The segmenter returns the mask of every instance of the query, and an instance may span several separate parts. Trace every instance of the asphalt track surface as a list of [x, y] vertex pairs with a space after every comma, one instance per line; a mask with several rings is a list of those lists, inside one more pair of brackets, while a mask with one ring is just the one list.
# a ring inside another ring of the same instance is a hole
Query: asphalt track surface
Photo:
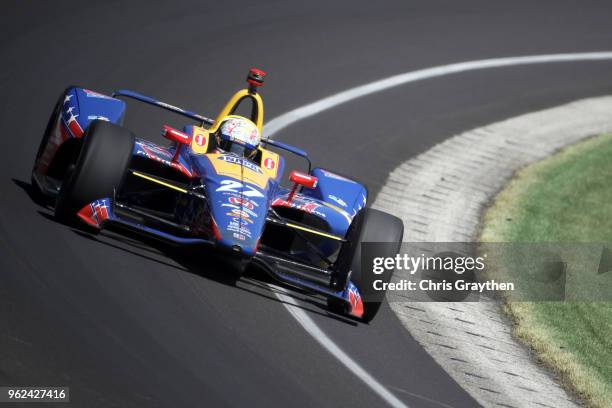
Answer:
[[[609, 2], [549, 1], [536, 2], [372, 1], [248, 2], [129, 2], [99, 2], [14, 2], [2, 3], [0, 49], [3, 62], [0, 79], [2, 125], [0, 175], [0, 385], [70, 385], [72, 406], [94, 407], [311, 406], [384, 406], [384, 402], [304, 331], [266, 285], [247, 277], [235, 287], [222, 282], [223, 267], [201, 254], [184, 254], [112, 233], [94, 237], [53, 221], [49, 210], [35, 204], [29, 196], [29, 170], [52, 105], [65, 85], [77, 83], [102, 92], [129, 88], [213, 117], [232, 93], [241, 86], [247, 69], [254, 65], [270, 72], [263, 91], [268, 118], [344, 89], [406, 71], [454, 62], [507, 56], [607, 50], [612, 42], [612, 7]], [[585, 62], [503, 68], [452, 75], [402, 86], [348, 103], [283, 130], [278, 138], [309, 150], [314, 163], [357, 177], [369, 186], [371, 202], [390, 171], [401, 162], [455, 133], [530, 111], [612, 91], [612, 62]], [[477, 405], [405, 331], [387, 306], [369, 326], [328, 314], [318, 301], [295, 293], [298, 303], [330, 338], [391, 392], [411, 407], [471, 407]], [[127, 124], [156, 139], [161, 120], [150, 111], [129, 107]]]

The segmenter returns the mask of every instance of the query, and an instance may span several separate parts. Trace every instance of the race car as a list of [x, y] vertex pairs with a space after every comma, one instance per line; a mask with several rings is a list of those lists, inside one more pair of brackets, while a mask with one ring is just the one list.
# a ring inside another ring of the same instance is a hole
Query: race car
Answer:
[[[392, 215], [367, 207], [368, 190], [357, 181], [322, 168], [312, 168], [308, 155], [302, 149], [262, 136], [264, 119], [263, 101], [258, 89], [263, 85], [265, 73], [252, 67], [247, 77], [248, 87], [235, 93], [216, 118], [212, 119], [128, 90], [117, 90], [110, 96], [80, 87], [69, 86], [59, 98], [49, 120], [34, 162], [32, 177], [32, 189], [53, 203], [55, 216], [64, 222], [81, 222], [84, 227], [98, 231], [111, 225], [164, 240], [176, 245], [199, 245], [208, 247], [241, 265], [253, 265], [263, 270], [279, 283], [326, 297], [329, 310], [369, 322], [374, 318], [384, 300], [385, 292], [372, 290], [374, 281], [389, 282], [392, 271], [377, 275], [361, 260], [362, 242], [378, 242], [376, 256], [391, 257], [396, 255], [403, 236], [403, 222]], [[125, 99], [137, 100], [178, 114], [191, 120], [181, 129], [163, 125], [162, 135], [171, 142], [166, 147], [135, 135], [122, 125], [126, 109]], [[279, 154], [280, 149], [307, 160], [308, 172], [290, 172], [288, 187], [283, 180], [284, 158]], [[239, 279], [243, 268], [238, 266], [227, 272]], [[246, 107], [249, 117], [235, 115]]]

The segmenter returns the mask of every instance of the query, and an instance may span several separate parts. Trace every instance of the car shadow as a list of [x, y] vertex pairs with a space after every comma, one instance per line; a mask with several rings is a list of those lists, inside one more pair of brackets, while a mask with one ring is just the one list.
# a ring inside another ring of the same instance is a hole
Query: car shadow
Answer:
[[[346, 324], [357, 326], [356, 321], [329, 311], [325, 299], [319, 296], [297, 288], [292, 288], [274, 279], [260, 268], [254, 265], [248, 266], [240, 278], [227, 271], [234, 266], [225, 261], [223, 257], [208, 247], [199, 245], [188, 247], [174, 246], [147, 236], [130, 231], [121, 229], [121, 235], [113, 234], [113, 238], [119, 238], [124, 235], [130, 238], [122, 242], [127, 245], [134, 245], [135, 241], [143, 242], [181, 266], [180, 270], [205, 278], [272, 301], [293, 307], [299, 308], [309, 313], [333, 319]], [[281, 294], [292, 298], [298, 302], [287, 302], [275, 295]], [[206, 259], [206, 266], [202, 265], [202, 258]], [[120, 232], [115, 229], [111, 229], [113, 233]], [[286, 289], [279, 289], [279, 286]]]
[[[51, 213], [51, 201], [43, 196], [29, 183], [15, 179], [11, 180], [28, 195], [31, 200], [45, 209], [37, 211], [42, 217], [50, 221], [67, 226], [78, 236], [126, 253], [132, 256], [136, 256], [185, 273], [190, 273], [218, 283], [234, 287], [239, 290], [285, 305], [298, 308], [310, 313], [326, 317], [353, 326], [357, 326], [358, 322], [352, 318], [329, 312], [325, 299], [321, 296], [296, 288], [287, 285], [274, 279], [267, 273], [260, 268], [254, 265], [247, 267], [242, 276], [238, 279], [231, 273], [226, 272], [231, 268], [223, 258], [209, 248], [201, 246], [182, 247], [173, 245], [155, 238], [126, 229], [118, 227], [113, 227], [100, 231], [77, 221], [67, 223], [57, 220]], [[277, 294], [290, 297], [297, 302], [290, 302], [282, 300]], [[201, 262], [204, 251], [207, 261], [205, 267]]]
[[126, 240], [116, 240], [121, 244], [115, 244], [106, 240], [101, 240], [98, 236], [91, 233], [73, 228], [72, 231], [76, 234], [86, 239], [97, 242], [97, 243], [108, 246], [121, 251], [159, 264], [171, 268], [180, 270], [185, 272], [189, 272], [187, 269], [179, 266], [156, 258], [152, 256], [145, 255], [140, 251], [146, 251], [154, 254], [159, 253], [150, 249], [144, 249], [147, 247], [137, 246], [138, 251], [130, 249], [126, 247], [128, 245]]
[[35, 188], [32, 184], [18, 179], [12, 178], [12, 182], [17, 186], [23, 190], [33, 202], [43, 207], [48, 208], [51, 204], [51, 200], [47, 197], [40, 193], [37, 188]]
[[[226, 271], [233, 266], [227, 264], [220, 255], [206, 247], [183, 248], [179, 247], [164, 249], [163, 243], [157, 242], [158, 248], [174, 261], [184, 266], [188, 272], [212, 280], [233, 286], [237, 289], [282, 304], [299, 308], [309, 313], [326, 317], [354, 326], [358, 326], [356, 321], [329, 311], [325, 299], [321, 296], [296, 288], [290, 287], [281, 282], [274, 279], [262, 269], [254, 265], [249, 265], [238, 280]], [[275, 294], [281, 294], [292, 298], [298, 302], [286, 302]], [[206, 254], [207, 263], [205, 269], [201, 264], [203, 250]]]
[[[325, 300], [315, 294], [305, 293], [295, 288], [288, 289], [291, 291], [283, 289], [287, 286], [281, 286], [282, 282], [270, 282], [271, 285], [267, 284], [263, 279], [246, 275], [242, 278], [241, 282], [256, 289], [248, 289], [244, 287], [238, 287], [238, 289], [254, 294], [291, 307], [296, 307], [311, 313], [327, 317], [352, 326], [357, 326], [358, 322], [352, 318], [343, 316], [329, 311]], [[285, 301], [275, 295], [276, 294], [290, 297], [307, 305], [298, 304], [291, 302]], [[267, 277], [267, 274], [260, 272], [256, 272], [262, 274]]]

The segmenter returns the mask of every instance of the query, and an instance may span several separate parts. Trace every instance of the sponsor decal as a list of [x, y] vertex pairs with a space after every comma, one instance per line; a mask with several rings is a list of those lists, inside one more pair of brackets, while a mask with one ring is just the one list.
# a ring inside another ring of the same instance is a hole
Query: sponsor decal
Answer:
[[244, 241], [246, 238], [246, 236], [242, 234], [238, 233], [233, 232], [233, 237], [237, 239], [242, 240]]
[[345, 181], [353, 183], [357, 183], [354, 181], [349, 179], [331, 172], [321, 169], [321, 173], [326, 177], [339, 180]]
[[103, 116], [91, 115], [90, 115], [86, 118], [89, 120], [97, 120], [110, 121], [109, 118]]
[[158, 156], [162, 156], [168, 158], [172, 158], [173, 156], [166, 148], [159, 146], [155, 145], [155, 144], [143, 141], [138, 141], [136, 144], [146, 153], [150, 155]]
[[202, 147], [206, 145], [207, 143], [207, 138], [204, 134], [200, 133], [197, 133], [195, 136], [195, 142], [197, 145]]
[[233, 220], [228, 223], [226, 229], [231, 232], [235, 233], [240, 234], [248, 238], [252, 237], [251, 229], [246, 226], [238, 218], [234, 218]]
[[251, 217], [253, 218], [257, 218], [258, 216], [259, 215], [255, 212], [245, 207], [241, 207], [233, 204], [223, 203], [225, 204], [221, 204], [221, 207], [227, 207], [245, 212], [247, 214]]
[[103, 98], [106, 99], [112, 99], [112, 98], [108, 96], [88, 89], [83, 89], [83, 90], [86, 95], [86, 97]]
[[328, 195], [328, 198], [334, 201], [340, 205], [344, 207], [347, 207], [347, 203], [345, 201], [338, 197], [334, 195]]
[[136, 143], [141, 147], [136, 152], [136, 154], [158, 162], [175, 169], [179, 171], [189, 177], [193, 176], [192, 172], [187, 169], [181, 162], [175, 162], [158, 156], [161, 155], [168, 157], [172, 157], [172, 154], [160, 147], [153, 145], [146, 145], [143, 143]]
[[232, 204], [241, 206], [250, 210], [253, 210], [255, 206], [258, 206], [258, 204], [251, 200], [241, 197], [232, 196], [227, 200]]
[[268, 175], [273, 178], [277, 178], [279, 175], [280, 166], [281, 166], [280, 156], [276, 153], [263, 149], [261, 149], [261, 166], [264, 171]]
[[256, 165], [248, 160], [234, 155], [222, 155], [217, 158], [219, 159], [229, 163], [231, 163], [241, 165], [259, 174], [262, 174], [262, 170]]
[[246, 220], [250, 221], [250, 217], [248, 213], [245, 211], [237, 208], [233, 208], [228, 215], [237, 217], [242, 218]]
[[191, 147], [192, 152], [199, 155], [205, 154], [207, 153], [210, 139], [209, 133], [203, 128], [194, 125], [191, 132], [192, 136]]
[[324, 201], [320, 202], [325, 206], [332, 209], [342, 215], [347, 221], [350, 225], [351, 220], [351, 216], [346, 210], [328, 202]]
[[263, 165], [266, 169], [271, 170], [272, 170], [276, 167], [276, 163], [275, 160], [269, 157], [263, 161]]
[[299, 199], [295, 199], [291, 202], [278, 198], [272, 201], [272, 206], [280, 206], [284, 207], [297, 209], [305, 212], [310, 214], [314, 214], [325, 219], [326, 215], [322, 212], [317, 210], [322, 206], [314, 201], [310, 201]]
[[252, 225], [253, 221], [253, 220], [250, 219], [246, 213], [240, 214], [241, 215], [234, 213], [230, 212], [225, 214], [231, 217], [235, 217], [232, 219], [236, 220], [240, 219], [244, 222], [251, 223]]
[[161, 101], [157, 101], [156, 103], [157, 105], [171, 110], [175, 110], [181, 112], [185, 112], [184, 110], [180, 108]]
[[208, 154], [207, 157], [217, 174], [221, 176], [230, 177], [234, 179], [240, 180], [245, 183], [251, 184], [261, 189], [265, 189], [270, 178], [264, 173], [264, 171], [253, 163], [243, 159], [237, 155], [221, 154]]
[[217, 192], [226, 192], [237, 193], [247, 197], [265, 197], [262, 193], [250, 185], [246, 185], [236, 180], [225, 179], [220, 182], [221, 186], [216, 189]]

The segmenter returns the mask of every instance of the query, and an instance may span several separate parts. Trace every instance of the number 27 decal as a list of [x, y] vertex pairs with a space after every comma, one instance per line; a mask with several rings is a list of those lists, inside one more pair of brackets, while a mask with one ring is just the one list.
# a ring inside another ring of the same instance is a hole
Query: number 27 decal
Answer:
[[223, 180], [219, 183], [222, 185], [215, 190], [218, 192], [226, 192], [241, 193], [247, 197], [265, 197], [262, 193], [250, 186], [235, 180]]

